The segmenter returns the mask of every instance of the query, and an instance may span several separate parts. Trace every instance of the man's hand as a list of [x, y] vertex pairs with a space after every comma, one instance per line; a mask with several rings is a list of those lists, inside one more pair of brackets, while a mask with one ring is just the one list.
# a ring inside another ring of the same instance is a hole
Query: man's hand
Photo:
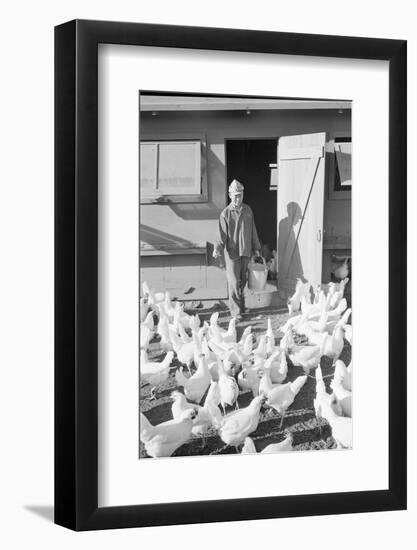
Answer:
[[217, 249], [214, 249], [213, 252], [213, 258], [215, 259], [219, 258], [221, 254], [220, 253]]

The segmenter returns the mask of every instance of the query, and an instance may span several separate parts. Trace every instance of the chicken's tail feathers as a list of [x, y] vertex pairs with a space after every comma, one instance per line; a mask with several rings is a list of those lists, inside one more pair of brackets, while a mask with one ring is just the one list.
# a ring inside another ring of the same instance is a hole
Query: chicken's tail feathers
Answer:
[[294, 437], [293, 438], [293, 433], [291, 431], [287, 431], [285, 434], [285, 439], [289, 442], [293, 443]]
[[210, 326], [213, 327], [213, 325], [217, 324], [218, 319], [219, 315], [219, 312], [217, 311], [212, 314], [210, 318]]
[[201, 322], [199, 317], [197, 313], [196, 315], [192, 316], [191, 320], [190, 321], [190, 326], [192, 330], [196, 332], [199, 330]]
[[336, 326], [340, 326], [344, 328], [346, 324], [347, 324], [352, 311], [352, 309], [351, 308], [347, 308], [344, 313], [340, 320], [337, 322]]
[[339, 303], [337, 307], [337, 310], [338, 308], [340, 314], [344, 312], [347, 308], [347, 303], [346, 298], [342, 298]]
[[142, 412], [140, 412], [140, 429], [139, 436], [140, 434], [140, 439], [143, 443], [149, 440], [153, 431], [153, 426]]
[[335, 367], [333, 380], [338, 381], [344, 378], [347, 373], [347, 369], [345, 363], [341, 360], [339, 359], [335, 361]]
[[244, 441], [244, 444], [242, 449], [241, 454], [256, 454], [256, 449], [255, 445], [253, 441], [250, 437], [246, 437]]
[[318, 419], [322, 417], [322, 409], [321, 400], [316, 398], [316, 399], [313, 400], [313, 404], [315, 412], [316, 418], [318, 418]]
[[250, 335], [252, 331], [252, 326], [250, 325], [248, 326], [244, 329], [242, 336], [242, 339], [247, 337], [249, 333]]
[[291, 388], [295, 395], [297, 395], [306, 382], [308, 377], [307, 375], [297, 377], [292, 383], [291, 381]]
[[324, 382], [322, 372], [320, 364], [316, 369], [315, 376], [316, 374], [316, 394], [325, 393], [326, 393], [326, 390]]

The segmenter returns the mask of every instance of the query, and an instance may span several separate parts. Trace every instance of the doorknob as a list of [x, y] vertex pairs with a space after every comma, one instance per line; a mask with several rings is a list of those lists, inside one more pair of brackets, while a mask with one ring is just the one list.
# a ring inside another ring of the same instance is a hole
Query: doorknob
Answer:
[[321, 242], [322, 234], [321, 230], [320, 228], [317, 232], [317, 241], [320, 242]]

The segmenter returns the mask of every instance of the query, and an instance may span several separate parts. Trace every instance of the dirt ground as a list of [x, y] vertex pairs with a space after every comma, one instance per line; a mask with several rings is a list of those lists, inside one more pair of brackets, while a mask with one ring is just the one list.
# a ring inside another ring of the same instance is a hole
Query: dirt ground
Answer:
[[[258, 428], [250, 436], [254, 441], [258, 452], [268, 445], [282, 441], [288, 432], [292, 432], [294, 450], [315, 450], [336, 448], [336, 444], [331, 435], [331, 430], [326, 420], [315, 418], [313, 402], [315, 395], [315, 380], [309, 377], [286, 414], [281, 431], [279, 427], [280, 417], [273, 408], [262, 408]], [[171, 392], [177, 389], [183, 391], [176, 383], [175, 373], [180, 363], [175, 359], [171, 366], [169, 378], [164, 385], [157, 388], [157, 399], [149, 400], [150, 386], [141, 386], [140, 391], [140, 409], [153, 425], [172, 419], [171, 408], [172, 403]], [[257, 338], [266, 331], [268, 317], [271, 318], [273, 330], [276, 335], [278, 327], [285, 323], [289, 314], [283, 310], [271, 309], [253, 310], [244, 316], [242, 322], [237, 324], [238, 339], [248, 325], [252, 325], [252, 332]], [[206, 445], [202, 448], [202, 438], [194, 436], [171, 456], [231, 454], [236, 453], [235, 449], [224, 444], [218, 435], [214, 431], [206, 437]], [[329, 387], [334, 370], [331, 359], [324, 356], [320, 362], [326, 387], [330, 392]], [[150, 360], [161, 361], [165, 354], [159, 347], [159, 338], [157, 335], [150, 345], [149, 354]], [[293, 366], [288, 362], [289, 367], [286, 383], [305, 373], [302, 368]], [[241, 391], [238, 400], [240, 408], [246, 407], [252, 399], [252, 393]], [[348, 365], [351, 357], [351, 346], [346, 342], [340, 358]], [[219, 317], [219, 325], [226, 329], [230, 318], [227, 310], [221, 310]], [[196, 310], [202, 322], [209, 319], [215, 308], [208, 310]], [[139, 458], [148, 458], [143, 445], [139, 442]], [[282, 335], [280, 332], [276, 338], [277, 345]]]

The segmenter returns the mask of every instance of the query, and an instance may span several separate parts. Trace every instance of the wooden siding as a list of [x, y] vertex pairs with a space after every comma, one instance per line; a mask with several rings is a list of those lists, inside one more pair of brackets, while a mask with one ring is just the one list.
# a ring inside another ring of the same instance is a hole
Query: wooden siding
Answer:
[[227, 298], [227, 287], [224, 269], [213, 263], [209, 266], [205, 255], [157, 256], [140, 256], [140, 273], [141, 283], [146, 280], [150, 286], [156, 290], [169, 290], [173, 297], [189, 301]]

